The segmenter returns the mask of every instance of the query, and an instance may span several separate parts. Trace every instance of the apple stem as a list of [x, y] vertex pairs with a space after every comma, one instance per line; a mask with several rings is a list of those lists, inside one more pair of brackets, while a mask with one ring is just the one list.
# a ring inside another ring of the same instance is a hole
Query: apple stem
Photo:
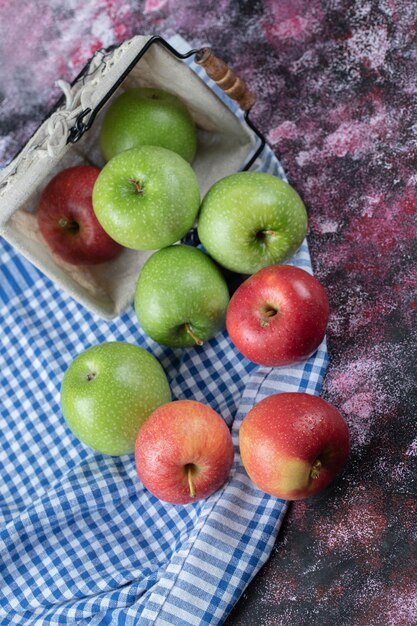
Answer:
[[75, 233], [79, 231], [79, 225], [75, 220], [71, 220], [64, 217], [63, 217], [58, 221], [58, 225], [62, 228]]
[[193, 469], [191, 464], [189, 464], [187, 470], [187, 474], [189, 489], [191, 499], [196, 497], [196, 493], [192, 478]]
[[276, 231], [272, 230], [263, 230], [262, 233], [264, 235], [268, 235], [272, 236], [276, 234]]
[[130, 178], [129, 177], [128, 181], [133, 184], [137, 192], [137, 193], [142, 194], [144, 193], [144, 189], [140, 182], [140, 181]]
[[278, 313], [277, 309], [273, 308], [268, 309], [264, 310], [263, 315], [261, 318], [260, 323], [261, 327], [264, 328], [270, 325], [268, 324], [270, 323], [269, 318], [273, 317]]
[[204, 343], [204, 341], [199, 338], [193, 331], [189, 323], [186, 323], [185, 326], [186, 331], [193, 339], [198, 346], [202, 346]]
[[321, 466], [322, 468], [322, 463], [320, 459], [316, 459], [312, 466], [310, 473], [310, 477], [313, 479], [318, 479], [320, 474]]

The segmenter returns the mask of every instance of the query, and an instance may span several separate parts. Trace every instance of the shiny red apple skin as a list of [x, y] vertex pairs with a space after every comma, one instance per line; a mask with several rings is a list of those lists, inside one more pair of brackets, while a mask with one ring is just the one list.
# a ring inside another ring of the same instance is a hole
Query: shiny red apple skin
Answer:
[[261, 401], [245, 416], [239, 431], [239, 447], [243, 464], [248, 474], [257, 487], [270, 495], [286, 500], [301, 500], [313, 495], [327, 487], [345, 465], [349, 451], [349, 434], [347, 425], [342, 415], [335, 407], [319, 397], [299, 392], [274, 394]]
[[[219, 489], [225, 483], [232, 467], [234, 452], [231, 435], [225, 422], [221, 416], [208, 406], [193, 400], [177, 400], [163, 405], [154, 411], [139, 430], [136, 441], [135, 458], [138, 475], [146, 488], [155, 496], [161, 500], [175, 504], [184, 504], [196, 501], [207, 497]], [[187, 469], [189, 465], [193, 465], [192, 484], [196, 495], [191, 495]]]
[[120, 254], [123, 248], [108, 235], [99, 223], [93, 211], [92, 202], [92, 190], [100, 171], [98, 167], [81, 165], [68, 168], [58, 173], [47, 185], [41, 195], [37, 210], [37, 217], [40, 230], [44, 238], [53, 252], [63, 260], [74, 265], [93, 265], [114, 259]]
[[329, 316], [329, 304], [326, 291], [319, 281], [303, 269], [287, 265], [271, 265], [259, 271], [244, 281], [233, 294], [227, 310], [226, 322], [227, 330], [232, 341], [239, 351], [250, 360], [258, 364], [271, 367], [285, 366], [305, 360], [314, 353], [324, 338]]

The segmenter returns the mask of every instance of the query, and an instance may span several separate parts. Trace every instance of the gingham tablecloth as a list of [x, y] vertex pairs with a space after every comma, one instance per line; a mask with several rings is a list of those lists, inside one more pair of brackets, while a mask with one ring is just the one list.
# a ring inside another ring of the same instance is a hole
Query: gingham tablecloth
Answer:
[[[20, 256], [4, 240], [0, 240], [0, 342], [1, 416], [0, 460], [1, 501], [0, 506], [0, 624], [29, 626], [66, 624], [165, 626], [221, 624], [242, 593], [271, 552], [288, 503], [265, 495], [252, 484], [241, 464], [237, 447], [239, 425], [248, 410], [263, 398], [276, 392], [297, 391], [319, 394], [327, 362], [325, 342], [308, 361], [293, 367], [270, 369], [257, 366], [240, 355], [223, 332], [203, 347], [183, 351], [166, 349], [149, 339], [139, 328], [133, 307], [110, 323], [87, 311]], [[95, 343], [114, 341], [127, 341], [148, 349], [159, 359], [168, 376], [174, 399], [191, 398], [208, 404], [222, 415], [232, 430], [236, 451], [234, 467], [226, 486], [204, 501], [180, 507], [160, 502], [145, 490], [137, 477], [133, 454], [115, 458], [97, 453], [79, 442], [66, 426], [60, 407], [60, 388], [64, 373], [76, 355]], [[286, 178], [270, 148], [266, 148], [254, 168]], [[290, 262], [311, 272], [307, 242]], [[170, 42], [178, 49], [189, 49], [178, 37]], [[193, 68], [205, 79], [203, 70], [190, 62]]]

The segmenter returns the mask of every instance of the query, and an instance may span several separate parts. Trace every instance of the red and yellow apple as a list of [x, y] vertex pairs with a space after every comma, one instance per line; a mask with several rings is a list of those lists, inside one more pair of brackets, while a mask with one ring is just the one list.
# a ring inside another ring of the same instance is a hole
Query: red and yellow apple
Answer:
[[138, 432], [135, 448], [135, 456], [137, 472], [145, 487], [155, 496], [161, 500], [176, 504], [185, 504], [208, 497], [224, 484], [232, 467], [234, 452], [231, 434], [223, 418], [215, 411], [208, 406], [192, 400], [179, 400], [164, 404], [154, 411]]
[[239, 445], [242, 462], [248, 474], [257, 487], [270, 495], [287, 500], [300, 500], [319, 492], [330, 484], [346, 463], [349, 449], [349, 437], [347, 424], [339, 411], [333, 406], [319, 397], [300, 392], [274, 394], [262, 400], [245, 416], [239, 431]]
[[273, 367], [288, 365], [307, 359], [319, 346], [325, 335], [329, 314], [329, 305], [326, 291], [319, 281], [303, 269], [287, 265], [273, 265], [262, 269], [247, 279], [237, 288], [230, 301], [227, 312], [226, 321], [227, 330], [232, 341], [241, 353], [253, 362], [266, 366]]
[[92, 265], [115, 259], [124, 249], [106, 233], [95, 216], [92, 205], [92, 193], [94, 185], [100, 173], [100, 169], [93, 166], [81, 165], [64, 169], [51, 179], [43, 191], [38, 204], [37, 213], [38, 224], [42, 235], [53, 252], [66, 262], [76, 265]]

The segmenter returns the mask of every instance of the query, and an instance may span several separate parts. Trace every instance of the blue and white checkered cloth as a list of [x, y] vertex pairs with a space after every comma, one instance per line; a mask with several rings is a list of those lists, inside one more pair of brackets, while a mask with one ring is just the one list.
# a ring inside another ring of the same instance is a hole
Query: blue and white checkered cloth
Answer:
[[[269, 394], [291, 390], [319, 394], [327, 362], [326, 342], [308, 361], [293, 367], [269, 369], [254, 365], [237, 352], [224, 331], [202, 348], [181, 351], [164, 348], [145, 336], [139, 327], [132, 307], [112, 322], [104, 321], [83, 308], [1, 240], [0, 293], [1, 341], [0, 345], [1, 413], [0, 470], [1, 490], [0, 515], [0, 623], [4, 625], [47, 625], [172, 626], [221, 624], [252, 578], [270, 556], [287, 503], [263, 494], [253, 485], [242, 467], [237, 448], [239, 424], [253, 405]], [[75, 438], [67, 427], [60, 409], [60, 388], [63, 375], [75, 356], [93, 344], [114, 340], [131, 342], [150, 350], [159, 359], [169, 378], [174, 398], [191, 398], [206, 403], [221, 414], [231, 428], [236, 448], [235, 464], [226, 486], [206, 500], [182, 507], [160, 502], [144, 489], [137, 476], [133, 456], [111, 457], [92, 451]], [[270, 149], [266, 148], [254, 168], [284, 177], [282, 168]], [[306, 242], [290, 262], [312, 272]], [[173, 41], [175, 48], [184, 45], [178, 40]]]

